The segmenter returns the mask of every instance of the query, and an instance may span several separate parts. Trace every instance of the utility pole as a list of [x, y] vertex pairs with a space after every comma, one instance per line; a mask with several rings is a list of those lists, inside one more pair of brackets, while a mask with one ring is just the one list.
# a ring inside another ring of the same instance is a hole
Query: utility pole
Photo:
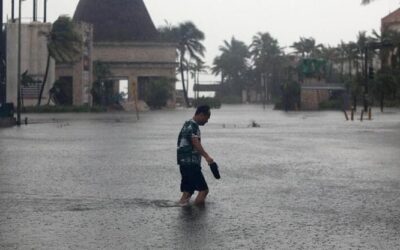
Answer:
[[22, 1], [24, 0], [19, 0], [19, 7], [18, 26], [18, 47], [17, 76], [17, 125], [20, 126], [21, 124], [21, 28], [22, 8]]
[[43, 22], [46, 23], [47, 21], [47, 0], [44, 0], [44, 17]]
[[14, 24], [15, 21], [15, 12], [14, 14], [15, 10], [15, 0], [12, 0], [11, 5], [11, 19]]
[[5, 46], [3, 43], [3, 0], [0, 0], [0, 18], [1, 22], [0, 31], [0, 103], [1, 105], [6, 102], [5, 99], [5, 90], [6, 92], [5, 86], [5, 82], [3, 81], [5, 78], [5, 66], [3, 63], [5, 60]]
[[[0, 11], [1, 25], [3, 22], [3, 0], [0, 0]], [[1, 28], [1, 32], [2, 34], [2, 30]]]
[[37, 0], [33, 0], [33, 22], [36, 22], [37, 20]]

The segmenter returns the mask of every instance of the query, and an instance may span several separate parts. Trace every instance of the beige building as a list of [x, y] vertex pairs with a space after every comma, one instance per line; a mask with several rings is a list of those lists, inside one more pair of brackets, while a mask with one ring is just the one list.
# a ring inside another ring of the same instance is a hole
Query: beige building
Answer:
[[327, 83], [324, 77], [325, 73], [324, 64], [323, 60], [319, 59], [303, 59], [302, 63], [301, 61], [303, 71], [306, 64], [308, 69], [307, 74], [309, 75], [304, 75], [304, 78], [300, 82], [300, 110], [316, 110], [320, 109], [320, 105], [324, 103], [329, 101], [331, 97], [334, 92], [340, 92], [343, 98], [343, 108], [346, 109], [348, 108], [348, 104], [346, 100], [345, 101], [346, 97], [344, 85], [339, 83]]

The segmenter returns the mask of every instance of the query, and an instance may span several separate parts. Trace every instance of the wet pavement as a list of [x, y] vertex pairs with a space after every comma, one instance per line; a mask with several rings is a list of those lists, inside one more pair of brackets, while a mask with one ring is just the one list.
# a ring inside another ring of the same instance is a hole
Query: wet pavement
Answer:
[[[202, 128], [202, 141], [204, 146], [219, 164], [222, 180], [215, 180], [206, 165], [202, 168], [211, 190], [205, 207], [190, 206], [183, 208], [174, 205], [178, 198], [180, 177], [176, 162], [175, 148], [177, 135], [184, 120], [192, 116], [193, 110], [173, 110], [142, 113], [138, 122], [134, 113], [90, 114], [27, 114], [31, 125], [0, 129], [0, 249], [400, 249], [400, 110], [394, 109], [381, 113], [375, 111], [372, 121], [346, 121], [340, 112], [276, 112], [269, 107], [265, 111], [259, 106], [227, 106], [213, 111], [209, 124]], [[253, 120], [261, 127], [248, 127]]]

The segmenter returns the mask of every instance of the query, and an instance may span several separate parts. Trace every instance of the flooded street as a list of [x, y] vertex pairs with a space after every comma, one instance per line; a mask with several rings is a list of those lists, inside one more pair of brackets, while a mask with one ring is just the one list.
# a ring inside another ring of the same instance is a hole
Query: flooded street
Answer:
[[[400, 249], [400, 110], [394, 109], [381, 113], [375, 110], [372, 121], [346, 121], [342, 112], [282, 112], [251, 105], [225, 106], [218, 110], [213, 110], [209, 123], [201, 128], [203, 146], [219, 164], [222, 179], [216, 181], [203, 160], [203, 172], [210, 188], [210, 192], [205, 208], [193, 206], [182, 208], [175, 205], [180, 196], [180, 176], [176, 161], [176, 139], [183, 122], [194, 114], [194, 110], [173, 110], [142, 113], [138, 122], [134, 113], [90, 114], [27, 114], [31, 125], [0, 129], [0, 249]], [[261, 127], [248, 127], [252, 120]]]

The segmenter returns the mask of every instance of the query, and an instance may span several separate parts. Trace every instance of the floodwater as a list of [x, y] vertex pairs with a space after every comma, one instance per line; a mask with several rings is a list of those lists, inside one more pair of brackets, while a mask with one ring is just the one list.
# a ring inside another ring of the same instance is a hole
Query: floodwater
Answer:
[[[175, 146], [178, 133], [184, 120], [192, 116], [193, 110], [173, 110], [142, 113], [138, 122], [134, 113], [88, 114], [28, 114], [30, 125], [0, 129], [0, 249], [400, 249], [400, 110], [394, 109], [381, 113], [374, 109], [372, 121], [346, 121], [342, 112], [280, 112], [268, 107], [265, 111], [259, 106], [243, 105], [239, 106], [224, 106], [219, 110], [214, 110], [208, 124], [201, 128], [203, 145], [219, 165], [222, 178], [218, 180], [213, 178], [210, 170], [204, 164], [203, 171], [211, 190], [205, 207], [180, 207], [175, 204], [179, 197], [180, 174], [176, 163]], [[261, 127], [248, 127], [253, 120]]]

